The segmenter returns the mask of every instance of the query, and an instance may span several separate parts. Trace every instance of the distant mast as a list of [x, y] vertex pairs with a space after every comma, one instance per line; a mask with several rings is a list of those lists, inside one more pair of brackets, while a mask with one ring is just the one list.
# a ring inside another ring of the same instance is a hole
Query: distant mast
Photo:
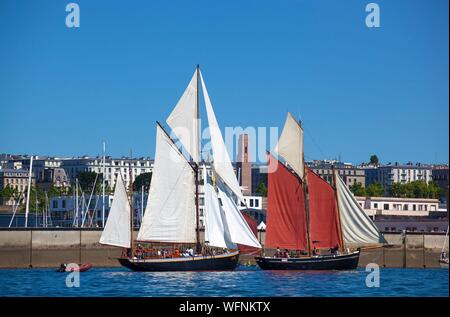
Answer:
[[28, 180], [27, 195], [26, 203], [25, 218], [25, 227], [29, 226], [28, 225], [29, 206], [30, 194], [31, 187], [32, 171], [33, 160], [33, 156], [31, 156], [30, 160], [30, 164]]
[[105, 182], [106, 174], [105, 161], [106, 159], [105, 154], [106, 148], [105, 141], [103, 141], [103, 149], [102, 174], [103, 174], [102, 177], [102, 226], [104, 229], [105, 225]]

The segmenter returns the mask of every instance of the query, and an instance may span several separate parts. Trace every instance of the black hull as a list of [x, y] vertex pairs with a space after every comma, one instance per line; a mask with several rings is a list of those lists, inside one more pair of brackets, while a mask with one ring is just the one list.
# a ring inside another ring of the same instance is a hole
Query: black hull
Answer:
[[152, 272], [171, 271], [217, 271], [234, 270], [238, 264], [239, 256], [239, 252], [233, 252], [233, 253], [221, 255], [200, 257], [179, 258], [159, 259], [148, 259], [142, 260], [136, 259], [120, 258], [119, 261], [121, 265], [135, 271], [148, 271]]
[[260, 257], [256, 257], [256, 262], [262, 270], [268, 270], [351, 270], [356, 269], [358, 265], [360, 252], [359, 251], [349, 254], [330, 256], [325, 256], [302, 258], [280, 258]]

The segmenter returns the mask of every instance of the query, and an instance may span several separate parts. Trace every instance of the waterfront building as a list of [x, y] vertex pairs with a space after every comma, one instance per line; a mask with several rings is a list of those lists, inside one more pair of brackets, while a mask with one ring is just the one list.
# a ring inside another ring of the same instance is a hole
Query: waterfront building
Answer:
[[393, 183], [406, 183], [416, 181], [423, 181], [427, 183], [432, 181], [432, 170], [431, 166], [423, 165], [419, 163], [415, 164], [409, 163], [402, 165], [397, 163], [370, 168], [365, 168], [366, 182], [366, 186], [376, 182], [380, 183], [387, 190], [391, 187]]
[[365, 169], [353, 166], [351, 163], [346, 163], [333, 160], [316, 160], [311, 162], [307, 162], [308, 167], [314, 171], [318, 175], [328, 182], [328, 183], [332, 184], [333, 180], [333, 174], [332, 170], [335, 169], [343, 180], [345, 184], [349, 187], [359, 182], [364, 188], [366, 186]]
[[[110, 188], [114, 188], [117, 178], [121, 173], [125, 184], [128, 188], [130, 179], [130, 164], [132, 171], [132, 181], [141, 174], [152, 172], [153, 166], [153, 160], [143, 157], [136, 159], [131, 159], [127, 157], [117, 158], [112, 158], [107, 156], [105, 160], [105, 178], [106, 186]], [[88, 156], [82, 156], [84, 157], [62, 159], [61, 163], [61, 167], [65, 170], [69, 180], [73, 183], [79, 172], [88, 172], [103, 173], [103, 157], [97, 157], [93, 158]]]
[[445, 234], [448, 224], [448, 220], [445, 218], [419, 217], [403, 217], [399, 216], [397, 217], [379, 217], [374, 220], [374, 222], [380, 231], [387, 233], [394, 232], [400, 232], [404, 231], [409, 232], [431, 232]]
[[355, 197], [360, 205], [369, 216], [376, 219], [379, 216], [419, 216], [426, 217], [433, 213], [444, 212], [445, 215], [446, 210], [442, 211], [439, 207], [439, 199], [417, 198], [405, 198], [383, 197]]
[[[0, 192], [7, 187], [11, 188], [17, 191], [18, 195], [24, 195], [28, 185], [29, 171], [22, 169], [6, 169], [2, 168], [0, 171]], [[16, 203], [13, 196], [9, 200], [5, 200], [0, 196], [0, 205], [12, 205]], [[32, 186], [36, 185], [35, 184], [35, 177], [33, 172], [31, 182]]]
[[[63, 226], [70, 226], [74, 225], [81, 226], [83, 214], [88, 210], [89, 211], [86, 215], [84, 223], [86, 227], [94, 227], [101, 226], [102, 221], [103, 201], [103, 195], [95, 195], [83, 194], [78, 197], [72, 196], [59, 196], [50, 198], [49, 206], [50, 216], [53, 222], [58, 223]], [[139, 224], [145, 208], [147, 200], [147, 193], [141, 194], [143, 193], [135, 192], [133, 196], [133, 203], [135, 214], [135, 224]], [[105, 220], [107, 219], [113, 199], [113, 195], [105, 195]], [[76, 203], [78, 200], [78, 214], [77, 212]], [[78, 222], [77, 219], [77, 213], [78, 215]]]
[[449, 189], [449, 166], [447, 165], [434, 165], [432, 168], [432, 177], [433, 181], [437, 183], [438, 186], [442, 189], [442, 193], [441, 200], [446, 201], [444, 202], [448, 203]]

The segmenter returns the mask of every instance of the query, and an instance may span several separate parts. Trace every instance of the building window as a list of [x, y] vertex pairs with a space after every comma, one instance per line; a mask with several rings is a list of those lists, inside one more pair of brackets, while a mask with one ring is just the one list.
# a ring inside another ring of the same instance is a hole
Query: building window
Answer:
[[249, 199], [250, 205], [250, 207], [253, 207], [254, 205], [253, 199]]
[[257, 198], [255, 201], [255, 207], [259, 207], [259, 201]]
[[58, 202], [59, 201], [55, 200], [53, 202], [53, 208], [56, 209], [58, 208]]
[[384, 204], [383, 210], [384, 209], [385, 210], [389, 210], [389, 204]]
[[378, 208], [378, 203], [374, 203], [374, 207], [375, 209]]

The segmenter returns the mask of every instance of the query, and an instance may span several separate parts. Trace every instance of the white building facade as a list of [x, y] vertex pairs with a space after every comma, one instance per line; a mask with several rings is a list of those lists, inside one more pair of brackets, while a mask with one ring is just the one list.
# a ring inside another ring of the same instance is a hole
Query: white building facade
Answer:
[[360, 205], [368, 215], [373, 217], [378, 215], [385, 216], [429, 216], [431, 212], [437, 212], [442, 210], [439, 207], [439, 199], [413, 198], [404, 198], [382, 197], [355, 197]]

